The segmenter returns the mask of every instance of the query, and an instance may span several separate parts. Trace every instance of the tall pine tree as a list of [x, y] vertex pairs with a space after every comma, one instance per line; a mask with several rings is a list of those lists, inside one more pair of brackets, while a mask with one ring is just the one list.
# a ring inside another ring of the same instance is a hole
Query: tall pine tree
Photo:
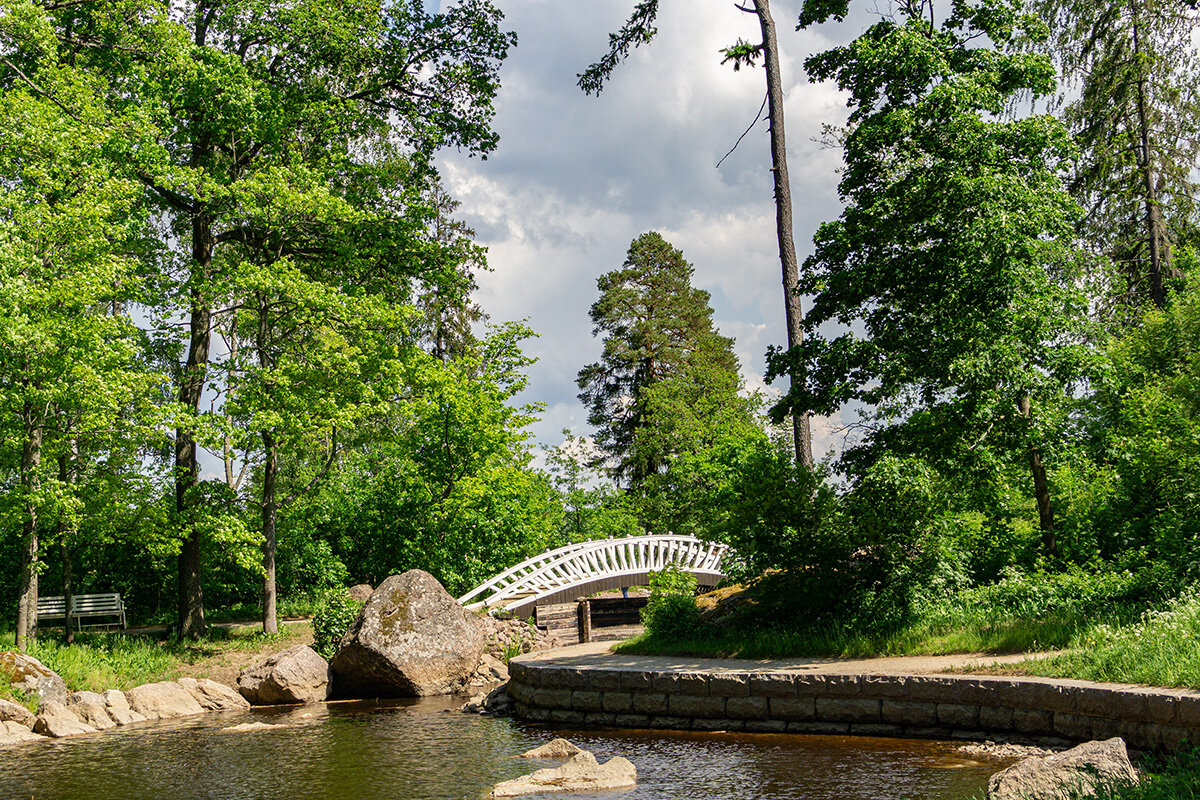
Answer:
[[623, 266], [598, 278], [600, 297], [590, 310], [595, 335], [605, 337], [602, 359], [586, 366], [578, 373], [579, 398], [589, 409], [589, 422], [597, 428], [597, 444], [607, 457], [612, 477], [637, 492], [652, 491], [653, 478], [666, 472], [676, 455], [701, 448], [719, 429], [740, 423], [752, 426], [748, 400], [739, 396], [739, 372], [731, 341], [714, 329], [708, 293], [690, 285], [694, 271], [681, 252], [653, 231], [633, 240]]

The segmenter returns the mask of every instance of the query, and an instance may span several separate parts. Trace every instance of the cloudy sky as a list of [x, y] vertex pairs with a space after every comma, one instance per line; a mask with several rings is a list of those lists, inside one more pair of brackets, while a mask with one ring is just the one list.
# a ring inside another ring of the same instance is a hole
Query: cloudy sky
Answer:
[[[660, 231], [695, 266], [695, 285], [710, 292], [720, 332], [734, 338], [748, 386], [761, 386], [766, 347], [785, 343], [781, 278], [775, 238], [768, 137], [765, 123], [759, 123], [717, 170], [716, 165], [754, 118], [766, 93], [764, 71], [721, 66], [720, 50], [739, 39], [760, 40], [756, 17], [718, 0], [662, 0], [656, 40], [621, 65], [600, 97], [586, 96], [576, 86], [577, 75], [606, 51], [608, 33], [620, 28], [634, 0], [497, 0], [520, 43], [503, 67], [496, 121], [502, 144], [486, 161], [451, 153], [440, 161], [444, 180], [480, 243], [488, 247], [491, 272], [480, 276], [477, 300], [495, 321], [525, 319], [541, 336], [526, 347], [538, 359], [523, 400], [545, 403], [545, 417], [533, 430], [540, 444], [559, 444], [564, 426], [577, 434], [590, 433], [574, 381], [577, 370], [600, 355], [600, 342], [592, 338], [588, 309], [597, 296], [596, 277], [621, 265], [631, 240], [650, 229]], [[845, 102], [833, 86], [808, 83], [801, 65], [806, 56], [859, 33], [863, 24], [846, 23], [815, 31], [793, 32], [800, 2], [779, 0], [772, 8], [780, 35], [790, 170], [795, 208], [795, 238], [801, 260], [810, 252], [816, 225], [839, 214], [836, 186], [840, 154], [818, 143], [823, 125], [845, 120]], [[836, 442], [827, 425], [815, 427], [817, 457]]]

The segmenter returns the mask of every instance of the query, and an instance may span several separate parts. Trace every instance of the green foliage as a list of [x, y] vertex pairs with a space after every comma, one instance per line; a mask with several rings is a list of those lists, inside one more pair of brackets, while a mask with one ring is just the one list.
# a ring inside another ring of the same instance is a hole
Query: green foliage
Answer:
[[692, 266], [657, 233], [647, 233], [633, 240], [623, 266], [598, 278], [601, 295], [591, 309], [595, 335], [603, 335], [604, 350], [601, 360], [583, 367], [577, 378], [581, 400], [589, 409], [589, 422], [597, 428], [595, 464], [604, 466], [612, 480], [628, 485], [642, 527], [654, 532], [693, 531], [697, 526], [680, 479], [671, 472], [676, 463], [692, 454], [702, 454], [723, 438], [761, 436], [754, 414], [755, 400], [739, 395], [740, 379], [731, 340], [716, 333], [708, 293], [691, 287]]
[[695, 599], [697, 582], [694, 574], [684, 571], [673, 563], [648, 575], [651, 594], [646, 606], [641, 610], [641, 618], [649, 636], [669, 640], [694, 634], [702, 625]]
[[1195, 688], [1200, 687], [1200, 596], [1193, 590], [1182, 595], [1163, 610], [1145, 612], [1136, 623], [1128, 625], [1101, 624], [1075, 635], [1067, 652], [1041, 660], [1026, 662], [1022, 668], [1034, 674], [1112, 682]]
[[339, 587], [326, 592], [321, 598], [312, 618], [313, 634], [313, 648], [326, 660], [332, 659], [341, 640], [363, 607], [363, 603], [352, 600], [346, 590]]
[[91, 634], [70, 645], [66, 645], [45, 637], [39, 639], [31, 654], [61, 676], [71, 690], [103, 691], [114, 688], [124, 690], [143, 684], [177, 677], [178, 658], [168, 645], [147, 638], [122, 634]]
[[[804, 375], [774, 411], [831, 414], [852, 402], [864, 405], [868, 431], [861, 447], [848, 453], [842, 467], [855, 482], [866, 477], [872, 462], [887, 453], [903, 458], [917, 457], [944, 476], [961, 476], [962, 487], [998, 485], [999, 475], [1050, 452], [1059, 433], [1061, 408], [1087, 360], [1080, 338], [1087, 307], [1074, 282], [1078, 257], [1072, 227], [1080, 212], [1061, 183], [1061, 172], [1075, 152], [1064, 125], [1048, 115], [1008, 117], [1001, 112], [1020, 92], [1042, 97], [1054, 89], [1054, 71], [1047, 58], [1009, 51], [1015, 37], [1034, 32], [1041, 25], [1010, 0], [987, 0], [954, 4], [940, 23], [921, 5], [907, 6], [848, 44], [811, 57], [805, 64], [812, 79], [831, 79], [851, 97], [840, 193], [847, 205], [841, 217], [820, 227], [798, 287], [815, 298], [805, 320], [805, 344], [769, 358], [772, 375]], [[820, 3], [806, 5], [806, 16], [820, 20], [841, 10]], [[1042, 492], [1046, 483], [1034, 467], [1034, 486]], [[1041, 524], [1047, 533], [1054, 527], [1047, 513]], [[844, 333], [830, 336], [832, 322]]]

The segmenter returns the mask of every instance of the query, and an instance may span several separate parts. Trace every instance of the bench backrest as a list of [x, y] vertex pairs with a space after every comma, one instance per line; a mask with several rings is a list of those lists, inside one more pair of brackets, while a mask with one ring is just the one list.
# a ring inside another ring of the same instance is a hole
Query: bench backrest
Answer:
[[[72, 615], [120, 614], [124, 611], [120, 593], [105, 593], [103, 594], [88, 594], [72, 595], [71, 600]], [[66, 616], [66, 599], [62, 596], [46, 596], [38, 598], [37, 610], [38, 616]]]
[[110, 613], [119, 614], [123, 609], [122, 602], [119, 594], [107, 594], [79, 595], [72, 596], [72, 614], [95, 614]]
[[57, 597], [39, 597], [37, 603], [37, 613], [41, 616], [65, 616], [66, 610], [66, 604], [65, 597], [59, 596]]

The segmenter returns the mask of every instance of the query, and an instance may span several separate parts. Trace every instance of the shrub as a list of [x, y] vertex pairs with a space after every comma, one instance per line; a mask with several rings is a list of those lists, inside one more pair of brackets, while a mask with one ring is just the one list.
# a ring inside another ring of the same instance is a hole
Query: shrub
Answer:
[[695, 599], [697, 581], [693, 574], [683, 571], [674, 563], [659, 571], [649, 573], [651, 595], [640, 615], [649, 635], [658, 637], [675, 638], [695, 635], [702, 625]]
[[361, 610], [363, 604], [352, 599], [344, 588], [329, 591], [323, 595], [312, 618], [314, 641], [313, 648], [326, 660], [332, 659], [340, 641]]

